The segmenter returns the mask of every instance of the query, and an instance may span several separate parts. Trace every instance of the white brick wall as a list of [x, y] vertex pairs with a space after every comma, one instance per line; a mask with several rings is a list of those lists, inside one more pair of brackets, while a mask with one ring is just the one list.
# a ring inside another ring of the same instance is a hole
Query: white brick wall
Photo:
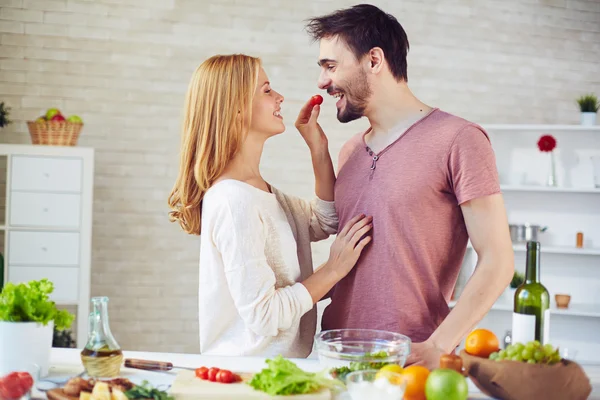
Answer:
[[[25, 123], [50, 107], [59, 107], [67, 114], [80, 114], [86, 123], [79, 145], [97, 148], [94, 217], [92, 295], [109, 295], [112, 330], [125, 349], [197, 352], [196, 296], [197, 292], [198, 238], [186, 236], [176, 225], [168, 223], [166, 199], [176, 176], [180, 118], [184, 92], [193, 69], [205, 58], [215, 53], [244, 52], [262, 57], [274, 87], [286, 97], [283, 108], [289, 130], [267, 144], [263, 161], [264, 176], [281, 188], [302, 196], [311, 196], [313, 181], [308, 151], [293, 128], [293, 121], [302, 101], [316, 92], [318, 46], [312, 45], [303, 30], [303, 19], [354, 3], [346, 0], [299, 2], [288, 0], [165, 0], [154, 2], [143, 0], [0, 0], [0, 98], [13, 108], [14, 124], [0, 133], [3, 143], [26, 143], [30, 141]], [[412, 89], [424, 101], [481, 123], [578, 123], [578, 111], [573, 99], [584, 92], [600, 92], [600, 0], [444, 1], [403, 0], [373, 2], [396, 16], [406, 28], [412, 48], [409, 57], [409, 78]], [[335, 161], [342, 142], [366, 124], [364, 120], [345, 125], [337, 123], [331, 99], [326, 99], [321, 121], [330, 138]], [[323, 262], [328, 252], [327, 242], [315, 246], [316, 262]]]

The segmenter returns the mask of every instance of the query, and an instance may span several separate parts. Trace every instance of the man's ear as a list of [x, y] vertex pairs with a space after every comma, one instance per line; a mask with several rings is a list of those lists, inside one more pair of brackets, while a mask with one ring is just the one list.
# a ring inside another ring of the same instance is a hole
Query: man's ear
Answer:
[[368, 67], [372, 74], [376, 74], [380, 73], [383, 69], [383, 65], [385, 61], [385, 56], [383, 50], [379, 47], [373, 47], [367, 55], [367, 60], [369, 64]]

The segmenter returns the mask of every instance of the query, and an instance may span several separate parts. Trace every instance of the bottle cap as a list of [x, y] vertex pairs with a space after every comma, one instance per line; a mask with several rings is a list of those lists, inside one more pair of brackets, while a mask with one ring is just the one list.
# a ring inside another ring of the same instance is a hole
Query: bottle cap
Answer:
[[528, 241], [527, 244], [527, 250], [539, 250], [540, 248], [540, 242], [534, 241]]

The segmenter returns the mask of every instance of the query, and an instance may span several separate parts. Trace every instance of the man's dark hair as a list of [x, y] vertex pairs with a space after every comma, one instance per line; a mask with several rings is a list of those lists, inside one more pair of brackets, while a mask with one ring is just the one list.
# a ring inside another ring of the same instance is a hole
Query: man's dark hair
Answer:
[[409, 48], [408, 38], [404, 30], [395, 17], [370, 4], [360, 4], [350, 8], [338, 10], [328, 15], [309, 19], [306, 28], [308, 33], [315, 41], [325, 38], [338, 37], [346, 43], [357, 59], [361, 58], [373, 48], [378, 47], [382, 49], [384, 53], [392, 74], [398, 80], [408, 80], [406, 59]]

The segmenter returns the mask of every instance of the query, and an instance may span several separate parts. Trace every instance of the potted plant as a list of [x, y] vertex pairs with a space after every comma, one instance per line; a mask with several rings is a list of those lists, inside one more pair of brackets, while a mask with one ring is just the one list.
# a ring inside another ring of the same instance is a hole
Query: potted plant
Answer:
[[510, 283], [508, 288], [505, 290], [504, 294], [504, 298], [506, 302], [512, 304], [514, 300], [514, 296], [517, 288], [523, 283], [525, 279], [524, 274], [520, 273], [516, 270], [513, 275], [513, 277]]
[[11, 108], [7, 107], [6, 107], [4, 102], [0, 102], [0, 128], [2, 128], [6, 126], [11, 123], [13, 122], [8, 118], [10, 109]]
[[580, 108], [581, 114], [581, 125], [590, 126], [595, 125], [596, 119], [596, 115], [600, 107], [597, 97], [593, 94], [588, 94], [582, 96], [577, 99], [577, 102]]
[[45, 377], [48, 372], [54, 329], [63, 330], [70, 327], [74, 319], [74, 315], [65, 310], [59, 310], [54, 302], [49, 299], [49, 295], [54, 289], [53, 283], [44, 278], [38, 281], [31, 281], [27, 283], [7, 283], [0, 294], [0, 355], [0, 377], [16, 370], [31, 372], [35, 377], [39, 371], [39, 377]]

